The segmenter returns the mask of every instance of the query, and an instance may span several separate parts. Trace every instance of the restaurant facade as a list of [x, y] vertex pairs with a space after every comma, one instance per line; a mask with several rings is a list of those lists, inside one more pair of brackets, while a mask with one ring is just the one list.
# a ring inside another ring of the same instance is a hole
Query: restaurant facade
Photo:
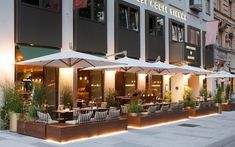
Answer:
[[73, 0], [2, 0], [0, 8], [0, 82], [16, 82], [22, 85], [22, 91], [31, 91], [30, 82], [46, 84], [48, 89], [47, 96], [47, 100], [49, 104], [57, 106], [60, 100], [58, 98], [61, 90], [65, 86], [71, 86], [75, 97], [74, 101], [81, 99], [89, 101], [99, 99], [104, 99], [105, 92], [109, 89], [115, 89], [119, 95], [131, 95], [135, 90], [148, 91], [155, 91], [157, 97], [162, 98], [165, 91], [172, 90], [174, 103], [181, 100], [186, 86], [193, 87], [193, 96], [198, 96], [200, 88], [205, 87], [213, 93], [216, 86], [214, 80], [205, 80], [205, 76], [191, 75], [187, 74], [167, 75], [162, 76], [156, 75], [132, 73], [117, 71], [83, 71], [75, 69], [63, 69], [29, 66], [15, 65], [13, 63], [66, 50], [73, 50], [95, 55], [102, 56], [108, 55], [111, 60], [116, 59], [123, 56], [109, 56], [123, 51], [127, 51], [127, 56], [131, 58], [153, 62], [157, 60], [177, 65], [187, 64], [198, 67], [204, 67], [211, 70], [214, 66], [209, 55], [205, 51], [205, 38], [206, 22], [213, 19], [213, 0], [178, 0], [174, 1], [152, 0], [88, 0], [88, 4], [85, 8], [73, 9]]

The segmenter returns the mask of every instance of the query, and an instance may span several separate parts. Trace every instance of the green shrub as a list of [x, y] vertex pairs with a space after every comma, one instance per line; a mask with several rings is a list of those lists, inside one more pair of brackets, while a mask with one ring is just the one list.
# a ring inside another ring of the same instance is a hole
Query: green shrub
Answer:
[[208, 97], [208, 93], [206, 88], [202, 88], [199, 93], [200, 96], [204, 98], [207, 98]]
[[215, 103], [222, 103], [222, 99], [223, 89], [221, 86], [218, 86], [217, 90], [216, 88], [216, 93], [214, 99]]
[[185, 107], [195, 108], [196, 105], [192, 98], [192, 88], [191, 87], [187, 87], [184, 92], [183, 97], [185, 105]]
[[61, 96], [63, 100], [63, 105], [68, 107], [72, 107], [73, 105], [73, 99], [72, 92], [72, 88], [68, 86], [65, 86], [62, 91]]
[[142, 111], [142, 107], [139, 105], [137, 101], [132, 101], [130, 104], [129, 108], [129, 112], [132, 113], [140, 113]]
[[172, 92], [170, 91], [166, 91], [168, 92], [165, 92], [164, 96], [164, 100], [171, 102], [172, 100]]
[[231, 85], [229, 83], [226, 87], [225, 92], [225, 101], [226, 101], [230, 100], [231, 96]]
[[116, 91], [113, 89], [109, 89], [107, 93], [106, 91], [105, 98], [105, 99], [107, 103], [107, 107], [117, 106], [117, 103], [115, 99], [117, 94], [116, 95]]
[[37, 84], [39, 85], [35, 85], [33, 92], [32, 102], [33, 108], [34, 106], [36, 110], [42, 111], [44, 110], [44, 106], [46, 98], [46, 89], [44, 85], [42, 84]]

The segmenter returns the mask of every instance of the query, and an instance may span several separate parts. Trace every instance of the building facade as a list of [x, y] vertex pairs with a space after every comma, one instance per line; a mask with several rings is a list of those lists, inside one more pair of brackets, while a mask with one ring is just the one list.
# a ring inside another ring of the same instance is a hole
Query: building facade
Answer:
[[[217, 43], [214, 47], [214, 59], [215, 69], [218, 70], [224, 70], [229, 71], [233, 73], [235, 72], [235, 36], [234, 38], [235, 30], [235, 2], [231, 0], [215, 0], [214, 3], [214, 18], [219, 21], [219, 27], [217, 39]], [[235, 91], [234, 87], [232, 91]]]
[[53, 105], [58, 105], [59, 92], [65, 85], [69, 85], [73, 89], [75, 97], [92, 100], [104, 97], [106, 91], [111, 88], [116, 89], [120, 95], [128, 95], [136, 89], [142, 90], [153, 89], [157, 91], [158, 97], [162, 97], [164, 92], [169, 89], [174, 93], [174, 101], [182, 100], [182, 96], [184, 91], [185, 86], [191, 86], [194, 90], [193, 96], [199, 95], [199, 91], [203, 86], [207, 86], [208, 90], [213, 91], [215, 87], [214, 81], [210, 80], [205, 81], [205, 76], [187, 75], [164, 76], [117, 72], [115, 71], [81, 71], [73, 69], [60, 69], [13, 65], [16, 62], [48, 54], [71, 49], [78, 51], [101, 56], [113, 54], [123, 51], [127, 51], [127, 56], [131, 58], [152, 62], [158, 59], [165, 62], [178, 65], [187, 64], [199, 67], [213, 68], [215, 64], [210, 64], [212, 58], [207, 58], [214, 55], [206, 53], [205, 45], [206, 22], [214, 19], [214, 0], [138, 0], [88, 0], [87, 8], [73, 9], [73, 0], [2, 0], [0, 7], [0, 57], [1, 63], [0, 74], [0, 81], [19, 82], [25, 86], [28, 80], [38, 83], [42, 82], [46, 84], [49, 91], [47, 94], [48, 102]]

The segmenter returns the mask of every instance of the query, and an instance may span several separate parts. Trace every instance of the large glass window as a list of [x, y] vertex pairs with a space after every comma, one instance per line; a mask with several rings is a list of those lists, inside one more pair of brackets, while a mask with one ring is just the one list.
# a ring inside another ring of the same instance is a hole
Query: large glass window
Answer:
[[154, 93], [157, 97], [158, 98], [162, 98], [162, 86], [163, 88], [162, 84], [163, 86], [162, 81], [163, 81], [162, 76], [156, 75], [152, 75], [152, 77], [151, 88]]
[[81, 100], [83, 100], [87, 102], [91, 101], [91, 100], [95, 101], [99, 99], [100, 100], [102, 100], [102, 72], [98, 71], [79, 71], [78, 74], [77, 92], [77, 98]]
[[139, 11], [136, 9], [120, 4], [119, 9], [119, 23], [120, 27], [125, 28], [131, 30], [137, 31], [139, 30], [138, 26], [139, 28]]
[[131, 96], [131, 95], [136, 89], [136, 74], [134, 73], [124, 73], [125, 88], [125, 95]]
[[53, 11], [57, 11], [55, 12], [59, 11], [59, 0], [22, 0], [23, 3], [39, 7], [40, 8], [42, 8], [47, 9]]
[[97, 21], [98, 22], [104, 22], [105, 20], [105, 0], [88, 0], [87, 3], [87, 7], [85, 8], [80, 8], [79, 11], [79, 16], [85, 18]]
[[172, 36], [171, 37], [172, 41], [183, 42], [184, 42], [184, 26], [173, 22], [171, 28], [171, 34]]
[[200, 46], [200, 31], [192, 28], [190, 28], [189, 31], [189, 43], [195, 45]]
[[162, 17], [156, 16], [150, 14], [149, 17], [149, 34], [153, 36], [163, 36], [164, 34], [164, 19]]

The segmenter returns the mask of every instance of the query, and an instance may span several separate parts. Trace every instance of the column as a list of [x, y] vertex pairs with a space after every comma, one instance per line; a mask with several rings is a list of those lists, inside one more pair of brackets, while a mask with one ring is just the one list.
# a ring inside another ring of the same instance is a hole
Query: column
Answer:
[[[107, 0], [107, 55], [110, 55], [115, 53], [115, 0]], [[109, 90], [107, 89], [115, 89], [115, 71], [105, 71], [104, 74], [104, 90], [107, 91]], [[115, 59], [115, 56], [111, 56], [110, 59]]]
[[[6, 83], [14, 83], [15, 73], [15, 65], [14, 67], [15, 59], [15, 52], [14, 33], [14, 0], [1, 0], [0, 9], [0, 56], [0, 85], [4, 85]], [[3, 97], [1, 89], [0, 90], [0, 107], [2, 104], [2, 97]]]
[[[62, 47], [61, 51], [72, 50], [73, 48], [73, 0], [68, 0], [64, 1], [64, 0], [62, 2]], [[62, 91], [64, 86], [68, 86], [72, 88], [73, 96], [76, 97], [77, 85], [77, 80], [76, 74], [77, 76], [77, 72], [75, 69], [71, 68], [60, 68], [59, 73], [59, 101], [58, 101], [60, 104], [60, 94]], [[74, 100], [75, 102], [75, 99]]]

